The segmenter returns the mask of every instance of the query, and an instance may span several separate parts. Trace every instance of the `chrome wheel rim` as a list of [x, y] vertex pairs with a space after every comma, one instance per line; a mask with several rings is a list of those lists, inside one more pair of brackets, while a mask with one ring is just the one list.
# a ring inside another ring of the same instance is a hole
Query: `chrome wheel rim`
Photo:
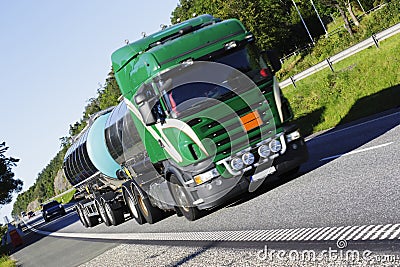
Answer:
[[140, 196], [138, 196], [138, 200], [140, 207], [146, 217], [147, 215], [148, 217], [149, 213], [144, 202], [143, 198]]
[[101, 217], [104, 222], [106, 222], [108, 219], [106, 212], [102, 204], [100, 203], [98, 203], [99, 212]]
[[176, 196], [179, 207], [183, 209], [185, 212], [189, 212], [189, 202], [183, 189], [178, 185], [174, 185], [175, 189], [174, 188], [175, 196]]
[[138, 210], [137, 212], [136, 206], [134, 202], [133, 197], [130, 193], [127, 192], [128, 196], [128, 205], [131, 212], [134, 217], [137, 218], [139, 217]]
[[105, 206], [105, 211], [107, 215], [107, 216], [110, 220], [111, 222], [112, 220], [112, 211], [111, 206], [107, 203], [105, 203], [104, 208]]

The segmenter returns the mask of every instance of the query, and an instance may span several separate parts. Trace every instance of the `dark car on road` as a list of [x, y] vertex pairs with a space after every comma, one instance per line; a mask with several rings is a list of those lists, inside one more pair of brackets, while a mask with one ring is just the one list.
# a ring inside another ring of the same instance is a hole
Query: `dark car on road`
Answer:
[[53, 200], [42, 205], [42, 214], [43, 218], [46, 222], [50, 221], [50, 219], [56, 216], [60, 215], [62, 216], [66, 214], [64, 206], [55, 200]]
[[35, 216], [35, 213], [33, 211], [29, 211], [28, 213], [28, 217], [29, 219]]

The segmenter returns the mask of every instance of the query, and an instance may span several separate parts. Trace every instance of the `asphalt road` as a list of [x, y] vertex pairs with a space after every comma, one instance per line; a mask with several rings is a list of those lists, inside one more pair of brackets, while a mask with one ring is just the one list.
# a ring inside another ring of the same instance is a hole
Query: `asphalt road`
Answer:
[[[108, 227], [101, 225], [86, 230], [80, 223], [75, 213], [70, 213], [64, 217], [45, 224], [38, 219], [31, 221], [35, 228], [48, 232], [55, 232], [67, 238], [61, 238], [30, 233], [31, 239], [40, 238], [37, 242], [31, 244], [14, 253], [13, 257], [24, 266], [54, 266], [56, 262], [61, 266], [75, 266], [85, 262], [122, 243], [132, 243], [128, 234], [137, 233], [165, 233], [269, 230], [310, 228], [310, 233], [319, 228], [350, 230], [357, 229], [356, 226], [365, 226], [364, 230], [378, 230], [377, 226], [382, 225], [389, 229], [399, 230], [400, 199], [398, 188], [400, 173], [400, 111], [396, 110], [365, 121], [331, 130], [310, 138], [307, 142], [311, 159], [302, 167], [298, 176], [283, 180], [271, 177], [264, 189], [249, 197], [241, 199], [214, 211], [207, 216], [194, 222], [189, 222], [182, 218], [171, 216], [156, 224], [139, 226], [132, 219], [116, 227]], [[87, 238], [84, 233], [99, 234], [95, 240], [81, 238]], [[388, 242], [388, 246], [398, 248], [398, 243]]]

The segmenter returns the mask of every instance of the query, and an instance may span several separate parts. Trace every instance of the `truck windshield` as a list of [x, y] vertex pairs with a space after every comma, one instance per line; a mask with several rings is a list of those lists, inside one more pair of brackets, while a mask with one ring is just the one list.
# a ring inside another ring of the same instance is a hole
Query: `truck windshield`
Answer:
[[271, 79], [273, 75], [268, 75], [265, 71], [269, 72], [268, 65], [259, 52], [259, 50], [254, 44], [250, 43], [244, 46], [240, 46], [231, 50], [221, 50], [201, 58], [199, 60], [216, 62], [227, 65], [236, 69], [246, 75], [250, 78], [256, 83], [263, 82], [267, 79]]
[[[260, 74], [262, 69], [267, 71], [267, 65], [257, 52], [254, 46], [250, 44], [246, 44], [227, 51], [223, 49], [188, 63], [189, 66], [181, 66], [173, 68], [159, 75], [153, 82], [159, 90], [165, 102], [173, 116], [179, 114], [195, 107], [199, 108], [208, 105], [214, 105], [216, 101], [207, 101], [211, 99], [219, 101], [224, 101], [234, 96], [243, 90], [247, 90], [254, 86], [254, 81], [256, 84], [261, 80], [265, 80], [266, 76]], [[242, 81], [247, 79], [252, 83], [246, 82]], [[168, 87], [164, 86], [168, 83]], [[215, 62], [220, 64], [213, 64]]]

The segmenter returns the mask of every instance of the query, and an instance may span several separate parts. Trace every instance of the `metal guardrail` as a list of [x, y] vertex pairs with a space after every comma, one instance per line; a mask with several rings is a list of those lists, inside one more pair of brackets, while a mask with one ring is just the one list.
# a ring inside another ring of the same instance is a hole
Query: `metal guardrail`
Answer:
[[327, 59], [295, 75], [290, 77], [290, 78], [283, 81], [279, 84], [281, 88], [287, 87], [291, 84], [296, 87], [295, 82], [299, 81], [329, 66], [333, 72], [333, 64], [338, 62], [363, 50], [369, 47], [374, 45], [379, 47], [379, 42], [388, 38], [396, 34], [400, 33], [400, 23], [399, 23], [379, 33], [374, 35], [367, 39]]

